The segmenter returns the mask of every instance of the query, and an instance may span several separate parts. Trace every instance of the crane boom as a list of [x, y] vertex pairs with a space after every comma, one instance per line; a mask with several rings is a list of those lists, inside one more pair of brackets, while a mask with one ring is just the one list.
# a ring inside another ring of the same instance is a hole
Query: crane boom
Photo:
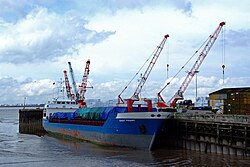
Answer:
[[139, 95], [148, 77], [156, 62], [164, 46], [166, 41], [169, 36], [167, 33], [167, 36], [166, 34], [160, 44], [161, 45], [158, 45], [155, 51], [154, 51], [152, 59], [144, 74], [141, 78], [139, 83], [132, 97], [132, 99], [139, 99]]
[[195, 74], [198, 70], [202, 63], [205, 58], [213, 45], [215, 42], [218, 36], [221, 31], [222, 28], [225, 24], [225, 22], [221, 22], [217, 28], [214, 32], [214, 33], [209, 36], [209, 39], [202, 51], [200, 53], [195, 63], [191, 69], [188, 73], [188, 74], [178, 90], [174, 96], [169, 100], [171, 108], [172, 107], [174, 107], [177, 101], [181, 99], [183, 99], [183, 94], [187, 88], [188, 86]]
[[83, 77], [82, 80], [82, 82], [80, 88], [80, 101], [79, 99], [80, 108], [86, 107], [85, 96], [87, 85], [87, 81], [90, 69], [89, 71], [90, 62], [89, 58], [86, 63], [86, 64]]
[[73, 70], [71, 63], [72, 62], [68, 62], [70, 73], [72, 81], [73, 88], [74, 90], [75, 100], [79, 100], [79, 95], [76, 84]]
[[66, 70], [62, 71], [64, 72], [65, 86], [66, 87], [67, 97], [70, 99], [72, 99], [74, 95], [71, 94], [71, 89], [68, 77], [67, 72]]

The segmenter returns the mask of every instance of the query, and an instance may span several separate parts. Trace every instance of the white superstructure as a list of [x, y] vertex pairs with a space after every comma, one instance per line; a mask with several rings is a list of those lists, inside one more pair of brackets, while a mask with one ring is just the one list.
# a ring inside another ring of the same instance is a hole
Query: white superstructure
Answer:
[[78, 102], [77, 104], [76, 101], [68, 99], [59, 99], [53, 98], [52, 100], [47, 102], [44, 107], [44, 112], [43, 117], [45, 117], [45, 118], [51, 114], [55, 113], [56, 112], [72, 112], [79, 108]]

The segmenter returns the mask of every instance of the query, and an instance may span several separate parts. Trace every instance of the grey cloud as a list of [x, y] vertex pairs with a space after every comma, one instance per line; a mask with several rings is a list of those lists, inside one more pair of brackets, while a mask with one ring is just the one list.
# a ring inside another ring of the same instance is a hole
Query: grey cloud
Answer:
[[107, 31], [108, 32], [103, 31], [99, 33], [95, 32], [97, 31], [93, 31], [91, 32], [95, 34], [88, 40], [86, 41], [89, 43], [93, 43], [94, 44], [100, 42], [98, 41], [103, 41], [104, 40], [109, 36], [115, 34], [115, 32]]
[[192, 13], [192, 5], [190, 1], [186, 0], [175, 0], [177, 1], [169, 0], [153, 0], [155, 1], [147, 0], [136, 0], [138, 1], [132, 0], [110, 0], [106, 1], [100, 0], [95, 0], [93, 3], [93, 0], [88, 0], [84, 2], [83, 4], [81, 0], [76, 0], [75, 3], [77, 4], [88, 11], [88, 13], [93, 14], [97, 13], [100, 11], [109, 10], [113, 13], [115, 13], [119, 10], [124, 9], [141, 9], [144, 7], [164, 6], [172, 6], [180, 10], [189, 15]]
[[234, 46], [243, 47], [250, 47], [250, 29], [245, 29], [247, 30], [239, 30], [237, 31], [233, 30], [229, 30], [225, 35], [226, 45], [232, 46], [236, 47]]
[[[17, 64], [30, 62], [34, 62], [45, 61], [49, 59], [50, 61], [56, 58], [67, 54], [71, 54], [79, 45], [86, 44], [95, 44], [101, 42], [106, 39], [111, 35], [115, 34], [115, 32], [108, 31], [104, 31], [99, 32], [86, 28], [87, 21], [81, 18], [69, 15], [58, 15], [54, 13], [49, 13], [46, 9], [42, 8], [38, 8], [31, 12], [26, 18], [21, 20], [15, 24], [9, 24], [9, 28], [0, 33], [0, 39], [6, 40], [6, 33], [7, 35], [7, 41], [12, 41], [6, 45], [8, 46], [0, 48], [0, 58], [1, 62], [5, 62]], [[24, 27], [28, 29], [19, 29]]]
[[183, 4], [185, 5], [180, 9], [184, 10], [182, 11], [188, 15], [191, 15], [192, 13], [192, 3], [191, 2], [187, 2]]
[[[12, 77], [2, 77], [0, 80], [1, 85], [0, 86], [1, 95], [0, 104], [20, 104], [24, 102], [24, 98], [26, 98], [28, 103], [44, 103], [50, 96], [51, 98], [52, 91], [53, 93], [52, 87], [47, 86], [53, 82], [49, 80], [47, 81], [41, 81], [41, 80], [37, 82], [35, 81], [31, 78], [27, 78], [22, 81], [20, 81]], [[42, 88], [42, 93], [39, 93]]]
[[35, 7], [42, 6], [61, 14], [72, 10], [73, 9], [77, 9], [76, 13], [79, 13], [85, 15], [94, 15], [98, 13], [109, 11], [114, 14], [118, 11], [122, 9], [132, 9], [132, 10], [136, 9], [140, 10], [144, 7], [165, 6], [170, 6], [182, 11], [188, 15], [192, 14], [192, 3], [188, 0], [135, 0], [83, 0], [85, 1], [79, 0], [63, 0], [65, 1], [57, 0], [23, 0], [19, 3], [16, 3], [16, 0], [2, 0], [0, 3], [1, 8], [0, 13], [0, 18], [2, 17], [8, 21], [15, 22], [24, 17]]
[[[23, 3], [17, 3], [13, 0], [1, 0], [0, 3], [1, 8], [0, 13], [0, 18], [3, 18], [8, 21], [15, 21], [20, 18], [22, 18], [24, 15], [24, 11], [22, 11], [23, 9], [24, 8]], [[22, 10], [20, 10], [21, 8]]]
[[17, 97], [16, 94], [18, 89], [17, 89], [19, 86], [19, 84], [17, 80], [10, 77], [2, 77], [4, 78], [0, 78], [0, 84], [1, 82], [0, 86], [1, 96], [0, 104], [16, 103], [15, 102]]
[[8, 88], [13, 88], [18, 85], [18, 81], [17, 80], [12, 78], [13, 77], [2, 77], [4, 78], [0, 78], [0, 84], [1, 82], [0, 87], [2, 89], [7, 87]]

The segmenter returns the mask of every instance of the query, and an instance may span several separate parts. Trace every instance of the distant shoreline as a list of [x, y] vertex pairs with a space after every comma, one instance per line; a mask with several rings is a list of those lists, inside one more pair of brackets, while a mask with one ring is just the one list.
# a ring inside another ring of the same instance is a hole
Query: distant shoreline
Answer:
[[22, 107], [20, 108], [27, 107], [44, 107], [45, 104], [28, 104], [26, 105], [0, 105], [0, 108], [9, 107]]

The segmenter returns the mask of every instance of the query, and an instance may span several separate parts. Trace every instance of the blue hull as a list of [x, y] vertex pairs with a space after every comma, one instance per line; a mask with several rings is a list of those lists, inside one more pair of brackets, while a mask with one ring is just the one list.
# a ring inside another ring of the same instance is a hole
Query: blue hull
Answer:
[[122, 112], [124, 113], [110, 112], [105, 122], [102, 126], [98, 126], [77, 124], [59, 123], [51, 122], [45, 119], [43, 123], [45, 130], [49, 132], [57, 133], [71, 136], [77, 138], [106, 145], [106, 144], [110, 145], [130, 147], [147, 149], [151, 149], [155, 141], [155, 138], [164, 126], [166, 121], [171, 118], [172, 113], [162, 112], [130, 112], [132, 113]]

